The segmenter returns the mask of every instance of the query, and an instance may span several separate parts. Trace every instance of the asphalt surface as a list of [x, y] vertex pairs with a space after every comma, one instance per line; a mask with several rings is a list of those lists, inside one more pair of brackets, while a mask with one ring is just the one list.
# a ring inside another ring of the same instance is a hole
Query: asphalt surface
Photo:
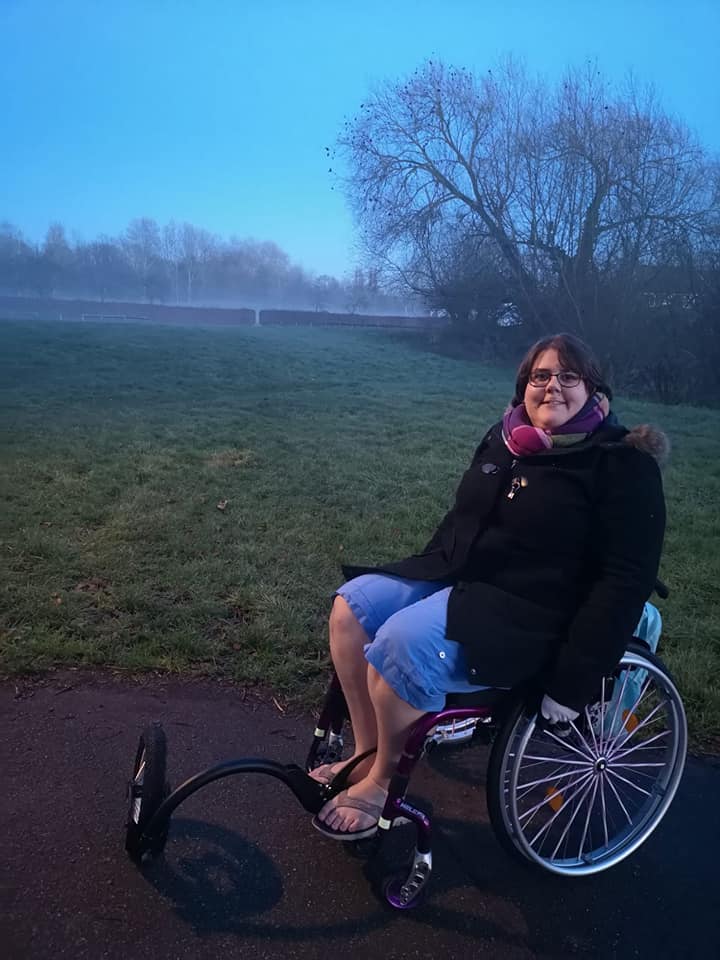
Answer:
[[427, 902], [414, 912], [395, 913], [378, 897], [375, 879], [404, 858], [412, 843], [412, 827], [394, 829], [380, 856], [368, 862], [312, 830], [308, 816], [285, 786], [259, 774], [228, 778], [196, 794], [175, 813], [165, 854], [139, 871], [123, 850], [124, 794], [140, 729], [147, 720], [163, 720], [169, 742], [169, 774], [173, 784], [222, 759], [252, 756], [303, 763], [313, 720], [282, 711], [274, 702], [217, 683], [152, 679], [135, 682], [71, 671], [39, 682], [0, 683], [0, 949], [2, 960], [116, 960], [237, 957], [268, 958], [466, 958], [715, 958], [720, 957], [720, 761], [691, 759], [674, 804], [656, 832], [631, 859], [598, 876], [572, 881], [536, 874], [511, 860], [499, 847], [488, 824], [483, 788], [486, 751], [483, 747], [439, 749], [414, 777], [410, 797], [434, 813], [434, 870]]

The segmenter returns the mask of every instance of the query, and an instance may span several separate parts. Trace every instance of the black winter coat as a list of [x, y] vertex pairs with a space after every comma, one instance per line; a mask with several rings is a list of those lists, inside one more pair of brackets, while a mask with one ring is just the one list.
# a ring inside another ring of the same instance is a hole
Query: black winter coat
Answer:
[[601, 678], [615, 669], [656, 581], [665, 525], [665, 507], [660, 472], [654, 457], [640, 447], [663, 447], [664, 437], [644, 427], [630, 433], [611, 417], [588, 440], [570, 447], [552, 449], [529, 457], [513, 458], [503, 441], [499, 423], [484, 437], [460, 483], [453, 506], [421, 553], [378, 567], [343, 566], [347, 578], [370, 572], [382, 572], [419, 580], [440, 580], [454, 585], [449, 597], [446, 636], [464, 644], [471, 682], [494, 686], [514, 686], [539, 674], [547, 693], [560, 703], [580, 711], [597, 693]]

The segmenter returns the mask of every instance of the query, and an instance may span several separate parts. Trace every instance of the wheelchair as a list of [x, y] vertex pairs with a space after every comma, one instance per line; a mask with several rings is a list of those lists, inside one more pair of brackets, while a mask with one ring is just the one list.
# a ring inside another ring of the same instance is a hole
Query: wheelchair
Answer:
[[[492, 829], [504, 850], [533, 868], [560, 876], [585, 877], [610, 868], [635, 852], [658, 826], [673, 800], [683, 772], [687, 748], [687, 724], [682, 700], [669, 672], [647, 642], [634, 637], [613, 673], [602, 679], [596, 698], [572, 723], [551, 725], [539, 715], [540, 691], [529, 688], [508, 691], [493, 689], [448, 697], [444, 710], [423, 715], [411, 730], [391, 783], [375, 838], [353, 843], [372, 844], [376, 851], [394, 824], [411, 822], [415, 829], [415, 845], [406, 867], [383, 878], [380, 894], [396, 910], [412, 909], [424, 900], [432, 871], [431, 817], [411, 804], [405, 795], [416, 763], [432, 748], [482, 742], [491, 745], [486, 782], [487, 805]], [[183, 801], [209, 783], [233, 775], [260, 772], [283, 782], [307, 811], [315, 815], [330, 798], [347, 786], [348, 766], [326, 786], [307, 775], [314, 767], [341, 759], [348, 711], [336, 677], [332, 678], [303, 767], [255, 757], [228, 761], [204, 770], [171, 791], [166, 772], [166, 739], [161, 724], [150, 725], [141, 734], [127, 792], [126, 852], [137, 865], [164, 851], [172, 814]]]

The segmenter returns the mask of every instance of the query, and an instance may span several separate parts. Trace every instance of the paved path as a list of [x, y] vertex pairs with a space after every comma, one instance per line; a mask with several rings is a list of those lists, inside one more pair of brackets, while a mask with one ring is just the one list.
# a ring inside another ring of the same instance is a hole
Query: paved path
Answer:
[[[255, 755], [302, 763], [312, 723], [225, 686], [210, 683], [151, 680], [135, 683], [68, 672], [37, 684], [0, 683], [0, 756], [3, 777], [0, 801], [0, 956], [5, 960], [177, 960], [227, 957], [292, 958], [499, 958], [714, 958], [720, 956], [720, 762], [691, 760], [677, 799], [659, 830], [633, 858], [605, 874], [575, 882], [534, 874], [511, 861], [499, 848], [488, 825], [483, 792], [485, 750], [454, 748], [424, 766], [413, 783], [412, 796], [436, 810], [435, 869], [428, 903], [410, 914], [394, 914], [376, 897], [366, 875], [370, 868], [341, 844], [321, 839], [289, 791], [267, 777], [249, 776], [221, 781], [189, 800], [175, 815], [165, 856], [140, 872], [127, 860], [122, 845], [125, 784], [142, 723], [162, 717], [169, 739], [169, 771], [173, 784], [219, 759]], [[411, 837], [407, 827], [393, 831], [386, 857], [401, 856]]]

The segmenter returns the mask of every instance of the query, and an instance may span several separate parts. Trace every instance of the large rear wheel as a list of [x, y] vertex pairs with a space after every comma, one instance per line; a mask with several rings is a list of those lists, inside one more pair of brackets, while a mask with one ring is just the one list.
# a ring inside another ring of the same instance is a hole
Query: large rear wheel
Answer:
[[520, 702], [511, 712], [494, 742], [488, 770], [487, 789], [488, 807], [493, 828], [504, 848], [527, 862], [556, 874], [574, 876], [590, 875], [609, 868], [634, 852], [658, 826], [674, 796], [682, 776], [687, 748], [687, 727], [683, 705], [673, 680], [661, 661], [653, 654], [634, 645], [625, 654], [613, 676], [603, 680], [599, 700], [590, 706], [564, 731], [539, 723], [537, 713]]

